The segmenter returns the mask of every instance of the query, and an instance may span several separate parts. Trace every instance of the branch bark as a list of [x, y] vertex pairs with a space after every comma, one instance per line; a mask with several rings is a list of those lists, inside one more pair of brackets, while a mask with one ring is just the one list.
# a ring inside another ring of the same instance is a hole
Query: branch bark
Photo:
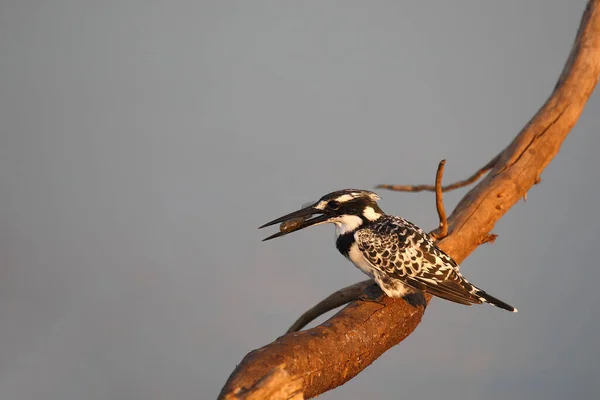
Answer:
[[[439, 246], [460, 263], [481, 244], [490, 240], [490, 232], [498, 220], [538, 182], [540, 174], [558, 152], [562, 143], [578, 119], [598, 80], [600, 73], [600, 0], [589, 0], [570, 55], [552, 95], [506, 149], [497, 156], [487, 176], [462, 199], [448, 220], [449, 235], [438, 242]], [[284, 376], [282, 384], [301, 382], [301, 388], [293, 391], [295, 398], [310, 398], [341, 385], [356, 375], [388, 349], [402, 341], [419, 325], [425, 307], [413, 307], [403, 300], [384, 297], [378, 303], [359, 301], [351, 303], [323, 324], [303, 332], [290, 333], [259, 349], [250, 352], [232, 373], [221, 392], [219, 399], [238, 399], [240, 393], [255, 395], [259, 398], [288, 398], [260, 391], [265, 378], [281, 370], [277, 376]], [[427, 302], [432, 297], [425, 295]]]
[[374, 280], [368, 279], [343, 288], [335, 292], [301, 315], [288, 330], [286, 333], [290, 333], [297, 332], [314, 320], [325, 313], [359, 298], [370, 285], [374, 284]]

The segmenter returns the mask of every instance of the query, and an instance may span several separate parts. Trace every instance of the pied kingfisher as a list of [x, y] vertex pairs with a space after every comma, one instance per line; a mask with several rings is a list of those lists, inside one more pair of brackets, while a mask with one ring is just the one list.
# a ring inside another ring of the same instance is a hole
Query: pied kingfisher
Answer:
[[438, 247], [431, 236], [415, 225], [400, 217], [385, 214], [376, 203], [380, 198], [377, 194], [366, 190], [346, 189], [327, 194], [315, 203], [265, 224], [261, 228], [281, 223], [281, 231], [263, 240], [269, 240], [308, 227], [332, 222], [336, 227], [336, 248], [358, 268], [376, 282], [388, 297], [400, 297], [420, 291], [454, 302], [466, 305], [487, 303], [512, 312], [518, 312], [515, 308], [469, 283], [460, 273], [458, 264]]

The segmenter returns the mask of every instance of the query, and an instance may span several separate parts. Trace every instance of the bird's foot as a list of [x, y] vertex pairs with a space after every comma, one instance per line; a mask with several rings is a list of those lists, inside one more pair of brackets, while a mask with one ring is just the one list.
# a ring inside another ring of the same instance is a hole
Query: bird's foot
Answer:
[[421, 306], [426, 309], [427, 303], [423, 293], [421, 292], [412, 292], [403, 296], [403, 297], [407, 303], [416, 308], [420, 306]]
[[358, 298], [358, 300], [368, 302], [372, 302], [385, 306], [387, 305], [382, 301], [385, 295], [379, 286], [375, 282], [365, 289], [365, 291]]

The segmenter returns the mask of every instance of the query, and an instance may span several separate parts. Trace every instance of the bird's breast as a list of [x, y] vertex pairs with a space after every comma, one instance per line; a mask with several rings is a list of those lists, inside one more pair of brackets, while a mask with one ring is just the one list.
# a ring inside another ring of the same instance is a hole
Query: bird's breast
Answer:
[[350, 246], [347, 257], [356, 267], [371, 278], [374, 278], [374, 273], [375, 271], [373, 267], [370, 262], [366, 259], [356, 243], [357, 242], [353, 242]]

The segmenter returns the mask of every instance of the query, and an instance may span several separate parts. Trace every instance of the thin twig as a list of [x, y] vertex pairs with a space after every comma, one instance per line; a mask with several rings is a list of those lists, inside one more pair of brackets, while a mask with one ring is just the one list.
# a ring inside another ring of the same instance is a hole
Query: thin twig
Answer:
[[[498, 160], [499, 154], [468, 178], [442, 187], [442, 191], [445, 192], [464, 187], [475, 182], [490, 170], [491, 170]], [[436, 189], [435, 185], [400, 185], [380, 184], [375, 187], [378, 188], [396, 191], [410, 192], [431, 191], [435, 191]]]
[[446, 160], [445, 159], [440, 161], [436, 174], [435, 188], [436, 196], [436, 206], [439, 218], [439, 227], [431, 233], [431, 236], [437, 240], [446, 237], [448, 233], [448, 226], [446, 214], [444, 205], [443, 200], [443, 194], [442, 183], [444, 168]]
[[343, 288], [335, 292], [301, 315], [287, 331], [286, 333], [290, 333], [299, 331], [315, 319], [327, 312], [357, 299], [362, 295], [365, 289], [373, 283], [373, 280], [365, 280]]

